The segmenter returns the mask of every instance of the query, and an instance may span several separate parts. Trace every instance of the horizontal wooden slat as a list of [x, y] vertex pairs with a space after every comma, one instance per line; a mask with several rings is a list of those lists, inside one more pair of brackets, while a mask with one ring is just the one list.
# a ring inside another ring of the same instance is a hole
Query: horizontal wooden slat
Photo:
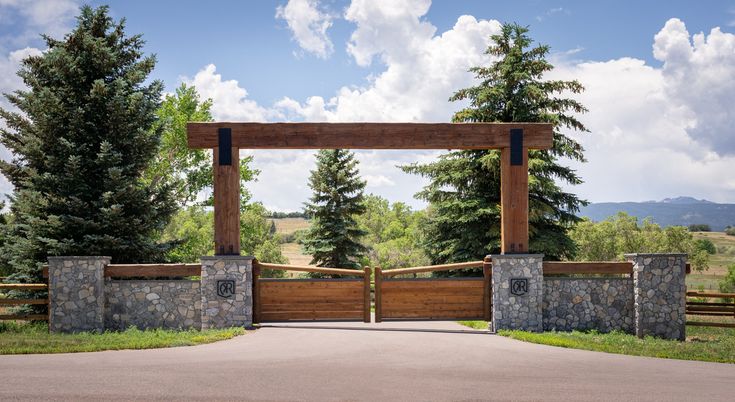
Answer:
[[261, 308], [263, 312], [296, 311], [352, 311], [361, 310], [363, 305], [361, 299], [360, 302], [309, 302], [276, 303], [262, 303]]
[[724, 306], [731, 307], [735, 308], [735, 304], [731, 302], [727, 303], [713, 302], [701, 302], [691, 301], [687, 300], [686, 303], [687, 306]]
[[336, 320], [340, 319], [349, 320], [363, 320], [363, 313], [361, 309], [352, 312], [334, 311], [321, 311], [317, 312], [307, 311], [271, 312], [261, 312], [261, 322], [268, 321], [310, 320]]
[[632, 274], [633, 270], [633, 265], [629, 262], [543, 262], [543, 274], [628, 274]]
[[361, 149], [478, 149], [505, 148], [510, 146], [510, 129], [524, 129], [523, 146], [532, 149], [549, 149], [553, 143], [553, 129], [551, 124], [543, 123], [254, 123], [232, 122], [197, 123], [187, 123], [187, 136], [189, 148], [214, 148], [218, 146], [218, 128], [231, 128], [233, 147], [253, 149], [333, 149], [338, 148]]
[[482, 310], [483, 306], [481, 298], [472, 303], [451, 304], [429, 303], [423, 303], [419, 301], [413, 302], [386, 302], [382, 305], [384, 309], [393, 310], [418, 311], [426, 310], [445, 311], [472, 310]]
[[362, 297], [357, 295], [329, 295], [325, 296], [321, 295], [299, 295], [285, 296], [280, 295], [276, 296], [266, 297], [265, 296], [259, 299], [260, 304], [277, 304], [282, 303], [286, 304], [295, 303], [316, 303], [320, 302], [329, 303], [357, 303], [362, 301]]
[[686, 325], [697, 326], [703, 326], [718, 327], [731, 328], [735, 328], [735, 323], [727, 323], [705, 322], [696, 322], [688, 321], [687, 320]]
[[201, 275], [201, 264], [111, 264], [106, 266], [104, 273], [104, 277], [162, 277], [197, 276]]
[[733, 313], [731, 312], [709, 312], [695, 311], [691, 311], [687, 310], [685, 314], [692, 315], [710, 316], [725, 317], [733, 317]]
[[479, 320], [483, 318], [483, 310], [473, 311], [469, 310], [465, 311], [447, 312], [407, 312], [385, 311], [384, 309], [382, 317], [384, 319], [425, 319], [429, 320], [434, 319], [456, 320], [463, 319], [477, 319]]
[[331, 281], [313, 280], [306, 281], [298, 280], [291, 280], [287, 279], [281, 280], [275, 280], [259, 279], [260, 284], [263, 289], [346, 289], [362, 289], [363, 283], [362, 279], [344, 280], [329, 280]]
[[730, 305], [729, 307], [721, 306], [705, 306], [691, 305], [687, 304], [686, 309], [689, 313], [689, 311], [695, 312], [694, 311], [700, 312], [698, 311], [705, 312], [724, 312], [735, 313], [735, 306]]
[[477, 278], [475, 279], [467, 279], [446, 281], [440, 280], [410, 280], [406, 281], [398, 280], [384, 280], [382, 283], [382, 290], [397, 289], [424, 289], [428, 290], [435, 289], [475, 288], [483, 289], [483, 278]]
[[419, 293], [412, 293], [410, 294], [394, 294], [389, 296], [383, 303], [414, 303], [416, 302], [430, 304], [456, 304], [475, 303], [483, 300], [483, 294], [463, 295], [442, 295]]
[[5, 305], [43, 305], [48, 304], [48, 299], [0, 299], [0, 306]]
[[48, 316], [44, 314], [31, 314], [27, 315], [0, 315], [0, 320], [47, 320]]
[[705, 292], [693, 291], [689, 291], [685, 294], [688, 296], [694, 297], [717, 298], [735, 298], [735, 293], [727, 293]]
[[0, 284], [0, 289], [19, 290], [46, 290], [49, 286], [45, 284], [18, 284], [14, 283], [12, 284]]
[[416, 267], [396, 269], [383, 270], [382, 274], [384, 278], [389, 277], [406, 274], [424, 273], [429, 272], [463, 269], [472, 268], [481, 268], [483, 265], [483, 261], [475, 261], [471, 262], [458, 263]]
[[305, 266], [281, 264], [263, 263], [254, 260], [253, 266], [255, 268], [266, 269], [283, 270], [301, 272], [305, 272], [320, 273], [332, 275], [350, 275], [363, 277], [365, 274], [364, 270], [335, 268], [326, 268], [309, 266]]

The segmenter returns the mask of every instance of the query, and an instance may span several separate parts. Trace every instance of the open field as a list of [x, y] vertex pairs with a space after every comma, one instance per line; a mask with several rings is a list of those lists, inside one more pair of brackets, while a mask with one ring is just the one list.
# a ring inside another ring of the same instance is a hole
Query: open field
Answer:
[[279, 219], [270, 219], [275, 222], [276, 228], [277, 233], [282, 234], [291, 234], [298, 230], [306, 229], [310, 226], [310, 222], [303, 218], [283, 218]]
[[710, 269], [702, 273], [694, 272], [687, 276], [687, 286], [691, 289], [701, 289], [715, 291], [719, 290], [719, 282], [726, 275], [727, 267], [731, 264], [735, 264], [735, 236], [731, 236], [727, 235], [723, 232], [693, 232], [694, 239], [708, 239], [712, 241], [718, 250], [717, 254], [710, 256]]
[[244, 328], [235, 328], [199, 331], [193, 330], [184, 331], [155, 329], [143, 331], [133, 328], [120, 332], [107, 332], [100, 334], [87, 333], [71, 334], [50, 334], [46, 323], [4, 322], [0, 322], [0, 354], [62, 353], [85, 352], [108, 350], [137, 349], [144, 349], [199, 345], [232, 338], [245, 333]]
[[[302, 253], [301, 246], [297, 243], [281, 243], [281, 251], [288, 260], [290, 265], [309, 265], [311, 260], [311, 256]], [[277, 234], [286, 235], [292, 234], [298, 230], [308, 229], [310, 224], [308, 220], [301, 218], [284, 218], [280, 219], [272, 219], [275, 222]]]

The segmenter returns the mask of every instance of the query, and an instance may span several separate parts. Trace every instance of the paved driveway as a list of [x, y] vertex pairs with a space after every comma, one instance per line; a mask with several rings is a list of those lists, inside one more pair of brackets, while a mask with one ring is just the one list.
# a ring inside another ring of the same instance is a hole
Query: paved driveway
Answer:
[[[469, 331], [452, 322], [385, 322], [381, 324], [309, 324], [267, 327], [232, 340], [201, 346], [141, 351], [117, 351], [54, 355], [0, 356], [0, 399], [91, 400], [131, 399], [308, 400], [560, 400], [566, 401], [619, 400], [672, 400], [735, 401], [735, 365], [646, 358], [564, 349], [525, 343], [490, 334]], [[323, 328], [332, 325], [342, 329]]]

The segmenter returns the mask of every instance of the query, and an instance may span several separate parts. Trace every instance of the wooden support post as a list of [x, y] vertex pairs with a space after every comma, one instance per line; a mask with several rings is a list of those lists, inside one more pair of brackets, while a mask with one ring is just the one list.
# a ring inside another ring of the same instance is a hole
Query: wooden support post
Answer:
[[491, 301], [491, 293], [492, 261], [490, 257], [486, 256], [483, 262], [483, 319], [488, 322], [491, 321], [491, 310], [492, 306]]
[[231, 146], [231, 135], [229, 129], [219, 129], [220, 147], [214, 148], [214, 208], [215, 228], [214, 232], [215, 242], [215, 255], [240, 255], [240, 184], [239, 161], [239, 148]]
[[382, 298], [381, 294], [382, 280], [382, 271], [380, 267], [376, 267], [374, 271], [375, 273], [375, 322], [378, 323], [382, 322]]
[[371, 269], [368, 267], [364, 267], [364, 311], [363, 318], [365, 323], [371, 323], [371, 313], [370, 309], [371, 305], [370, 295]]
[[261, 303], [260, 299], [261, 295], [260, 290], [260, 281], [261, 269], [256, 260], [254, 260], [252, 269], [253, 277], [252, 289], [253, 311], [253, 324], [260, 323], [261, 309]]
[[512, 129], [511, 134], [511, 147], [501, 149], [501, 254], [528, 253], [528, 206], [529, 202], [528, 191], [528, 148], [523, 145], [523, 129]]

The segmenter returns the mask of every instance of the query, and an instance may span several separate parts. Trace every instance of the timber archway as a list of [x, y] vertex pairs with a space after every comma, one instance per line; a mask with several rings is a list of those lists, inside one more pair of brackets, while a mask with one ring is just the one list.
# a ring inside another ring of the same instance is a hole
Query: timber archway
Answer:
[[188, 144], [190, 148], [213, 148], [214, 174], [215, 255], [240, 255], [239, 182], [239, 149], [403, 149], [407, 150], [448, 149], [501, 149], [501, 254], [528, 253], [528, 149], [550, 149], [553, 143], [553, 126], [547, 123], [265, 123], [216, 122], [212, 123], [187, 123]]

